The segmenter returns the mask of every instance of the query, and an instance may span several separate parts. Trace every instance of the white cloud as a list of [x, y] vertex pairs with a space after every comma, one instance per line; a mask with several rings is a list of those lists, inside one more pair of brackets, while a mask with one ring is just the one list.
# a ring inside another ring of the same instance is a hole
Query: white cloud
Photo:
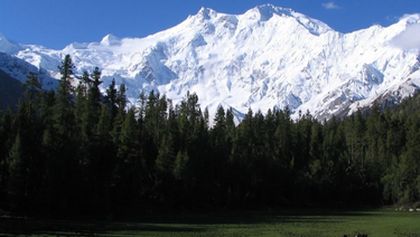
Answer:
[[339, 7], [335, 2], [331, 1], [329, 2], [322, 3], [322, 5], [325, 9], [329, 10], [340, 9], [340, 5]]
[[419, 23], [408, 26], [403, 32], [402, 32], [396, 36], [391, 40], [391, 44], [395, 46], [405, 50], [418, 49], [420, 50], [420, 23]]

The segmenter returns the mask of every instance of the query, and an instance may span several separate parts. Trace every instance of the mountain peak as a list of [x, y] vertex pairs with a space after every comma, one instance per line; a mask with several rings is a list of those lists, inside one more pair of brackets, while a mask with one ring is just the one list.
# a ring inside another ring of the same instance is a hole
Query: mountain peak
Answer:
[[293, 13], [295, 13], [292, 9], [275, 6], [271, 4], [262, 4], [264, 5], [259, 5], [249, 10], [244, 14], [249, 15], [258, 15], [260, 19], [260, 20], [264, 21], [268, 20], [274, 15], [280, 15], [293, 16]]
[[16, 44], [15, 44], [10, 41], [1, 33], [0, 34], [0, 52], [9, 53], [13, 53], [19, 50], [21, 48]]
[[401, 21], [406, 23], [407, 24], [416, 24], [420, 23], [420, 14], [418, 13], [416, 14], [407, 14], [401, 17], [399, 21], [401, 22]]
[[274, 17], [272, 16], [278, 16], [281, 18], [291, 18], [295, 19], [295, 22], [300, 25], [307, 29], [311, 34], [316, 35], [320, 35], [327, 32], [333, 30], [329, 26], [321, 21], [314, 19], [303, 14], [295, 11], [293, 9], [275, 6], [271, 4], [264, 4], [255, 7], [251, 9], [244, 13], [244, 16], [252, 20], [262, 21], [260, 22], [268, 21]]
[[107, 34], [107, 35], [103, 37], [100, 43], [103, 45], [110, 46], [114, 45], [118, 45], [120, 43], [120, 39], [116, 36], [112, 34]]
[[202, 7], [201, 7], [195, 16], [206, 20], [211, 18], [217, 15], [217, 12], [214, 10], [210, 8]]
[[274, 14], [281, 15], [285, 15], [292, 16], [295, 11], [289, 8], [287, 8], [271, 5], [273, 4], [265, 4], [257, 6], [253, 9], [257, 9], [261, 14], [265, 16], [270, 17]]

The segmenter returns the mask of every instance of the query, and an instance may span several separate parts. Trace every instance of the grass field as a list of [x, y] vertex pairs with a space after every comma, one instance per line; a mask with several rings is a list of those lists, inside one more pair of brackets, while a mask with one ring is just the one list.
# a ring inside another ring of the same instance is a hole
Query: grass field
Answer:
[[305, 212], [301, 211], [263, 212], [255, 212], [202, 215], [184, 215], [168, 217], [159, 217], [147, 218], [134, 222], [95, 222], [95, 223], [60, 221], [12, 220], [0, 219], [0, 236], [16, 235], [27, 236], [73, 236], [77, 235], [90, 236], [143, 236], [158, 237], [163, 236], [186, 237], [246, 237], [256, 236], [279, 237], [341, 237], [345, 234], [352, 237], [357, 233], [364, 233], [371, 237], [389, 237], [393, 236], [400, 237], [420, 237], [420, 212], [398, 212], [382, 209], [383, 210], [348, 212], [330, 212], [315, 211]]

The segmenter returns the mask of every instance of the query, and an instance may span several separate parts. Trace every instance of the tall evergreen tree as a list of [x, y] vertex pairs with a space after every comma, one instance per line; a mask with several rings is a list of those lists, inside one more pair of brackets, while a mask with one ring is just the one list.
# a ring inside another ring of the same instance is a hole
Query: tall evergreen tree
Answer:
[[111, 118], [112, 120], [116, 117], [118, 109], [117, 104], [117, 96], [118, 92], [116, 88], [115, 79], [113, 79], [111, 83], [108, 87], [106, 91], [105, 101], [111, 112]]
[[21, 136], [18, 134], [12, 147], [9, 154], [9, 161], [8, 159], [10, 177], [9, 178], [9, 185], [8, 189], [12, 207], [11, 208], [16, 211], [21, 211], [27, 208], [28, 196], [28, 176], [27, 171], [28, 165], [28, 157], [25, 157], [21, 140]]

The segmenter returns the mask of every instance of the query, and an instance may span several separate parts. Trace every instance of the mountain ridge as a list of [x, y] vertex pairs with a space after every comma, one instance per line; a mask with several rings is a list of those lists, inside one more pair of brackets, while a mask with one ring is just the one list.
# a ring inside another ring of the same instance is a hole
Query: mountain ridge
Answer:
[[231, 107], [238, 111], [238, 118], [250, 108], [264, 112], [273, 107], [282, 108], [289, 107], [296, 118], [300, 111], [309, 111], [318, 119], [327, 119], [334, 115], [351, 113], [362, 107], [369, 106], [376, 101], [395, 98], [397, 102], [419, 90], [420, 86], [418, 71], [420, 67], [418, 49], [406, 47], [409, 31], [420, 25], [420, 14], [405, 15], [396, 23], [386, 27], [375, 25], [368, 28], [348, 33], [337, 32], [326, 24], [290, 9], [264, 4], [237, 15], [222, 13], [204, 7], [176, 26], [143, 38], [119, 38], [110, 34], [98, 42], [70, 44], [61, 50], [53, 50], [34, 45], [17, 45], [23, 49], [10, 54], [46, 71], [51, 77], [58, 78], [57, 66], [65, 54], [69, 54], [73, 57], [78, 73], [98, 66], [103, 70], [104, 86], [108, 85], [114, 77], [118, 83], [127, 83], [129, 99], [134, 102], [140, 92], [155, 90], [165, 95], [176, 103], [180, 101], [188, 91], [197, 93], [202, 107], [209, 109], [210, 114], [214, 114], [218, 106]]

